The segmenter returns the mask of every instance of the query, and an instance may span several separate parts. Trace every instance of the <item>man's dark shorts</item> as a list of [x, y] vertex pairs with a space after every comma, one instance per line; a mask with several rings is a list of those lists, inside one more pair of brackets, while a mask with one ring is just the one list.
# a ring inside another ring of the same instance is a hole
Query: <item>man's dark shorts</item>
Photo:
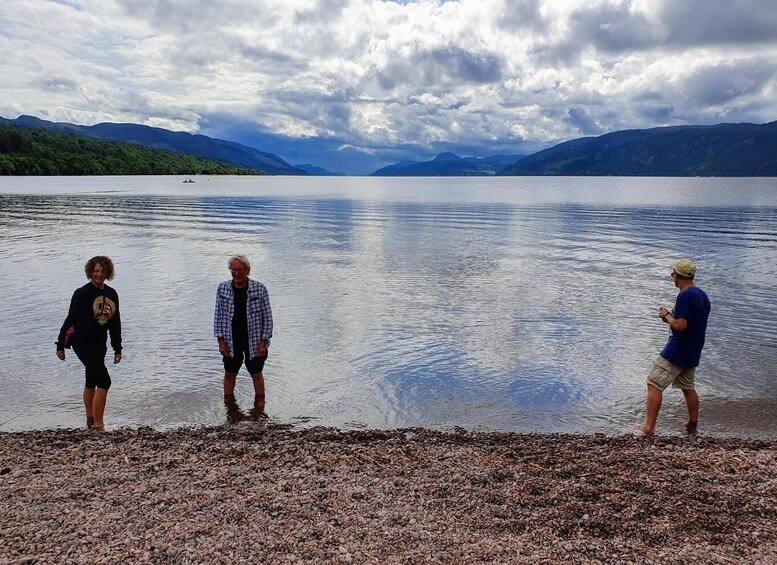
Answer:
[[238, 373], [242, 365], [245, 364], [246, 368], [251, 375], [254, 375], [262, 372], [267, 355], [262, 358], [258, 357], [251, 358], [248, 353], [248, 345], [241, 347], [236, 347], [233, 357], [223, 357], [224, 368], [226, 373]]

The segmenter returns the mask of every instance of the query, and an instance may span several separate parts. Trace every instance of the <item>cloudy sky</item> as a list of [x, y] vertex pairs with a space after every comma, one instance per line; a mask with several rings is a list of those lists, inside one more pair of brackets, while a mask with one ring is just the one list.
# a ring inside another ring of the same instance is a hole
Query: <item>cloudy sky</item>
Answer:
[[309, 0], [1, 0], [0, 15], [0, 117], [13, 118], [25, 113], [45, 119], [89, 125], [102, 122], [133, 122], [238, 141], [278, 155], [291, 163], [312, 163], [331, 170], [361, 175], [402, 159], [424, 160], [446, 150], [465, 156], [529, 153], [568, 139], [633, 128], [729, 122], [762, 123], [777, 120], [777, 5], [774, 0], [466, 0], [455, 1]]

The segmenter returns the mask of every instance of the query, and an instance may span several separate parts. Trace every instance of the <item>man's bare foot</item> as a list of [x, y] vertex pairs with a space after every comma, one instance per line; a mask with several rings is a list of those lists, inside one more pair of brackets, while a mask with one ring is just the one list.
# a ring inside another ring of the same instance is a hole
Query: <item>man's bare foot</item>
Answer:
[[94, 418], [92, 417], [87, 416], [86, 421], [87, 428], [90, 429], [94, 427]]
[[245, 419], [245, 416], [237, 403], [236, 399], [234, 395], [224, 395], [224, 402], [227, 412], [227, 419], [228, 423], [232, 424], [236, 424]]
[[696, 421], [689, 421], [686, 425], [686, 430], [688, 434], [694, 434], [697, 432], [698, 422]]
[[266, 404], [264, 398], [256, 396], [254, 400], [254, 405], [250, 412], [250, 416], [252, 420], [264, 420], [269, 419], [269, 416], [266, 414], [265, 409]]
[[642, 434], [646, 436], [654, 436], [655, 432], [654, 429], [650, 429], [648, 426], [644, 426], [641, 430]]

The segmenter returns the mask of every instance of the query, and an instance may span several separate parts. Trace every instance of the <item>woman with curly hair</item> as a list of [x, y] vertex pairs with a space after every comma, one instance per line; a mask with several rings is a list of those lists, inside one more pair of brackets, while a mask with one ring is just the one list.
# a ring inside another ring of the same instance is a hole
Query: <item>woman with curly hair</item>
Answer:
[[111, 381], [105, 362], [107, 350], [107, 336], [110, 331], [111, 343], [114, 354], [114, 364], [118, 364], [122, 358], [121, 322], [119, 308], [119, 298], [116, 290], [105, 284], [105, 280], [112, 280], [114, 275], [114, 264], [108, 256], [95, 256], [85, 263], [85, 273], [90, 282], [76, 290], [72, 297], [68, 314], [60, 330], [56, 345], [57, 349], [56, 353], [59, 360], [65, 360], [65, 348], [71, 347], [85, 368], [85, 385], [83, 396], [88, 429], [104, 430], [104, 412]]

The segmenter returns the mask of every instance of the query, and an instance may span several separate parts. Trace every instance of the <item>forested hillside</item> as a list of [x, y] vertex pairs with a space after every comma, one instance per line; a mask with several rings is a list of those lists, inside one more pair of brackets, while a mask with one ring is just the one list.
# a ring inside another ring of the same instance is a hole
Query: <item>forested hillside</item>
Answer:
[[615, 132], [597, 137], [576, 139], [533, 154], [499, 173], [503, 175], [560, 175], [564, 176], [587, 175], [650, 176], [777, 176], [777, 121], [765, 124], [722, 124], [711, 126], [680, 126]]
[[209, 174], [238, 174], [255, 175], [263, 173], [252, 169], [238, 167], [197, 157], [150, 148], [136, 144], [108, 141], [67, 133], [36, 129], [29, 129], [0, 124], [0, 175], [186, 175]]
[[6, 125], [16, 125], [24, 128], [48, 130], [86, 136], [108, 141], [131, 143], [161, 150], [213, 160], [237, 167], [242, 167], [260, 171], [270, 175], [308, 175], [305, 171], [293, 167], [284, 160], [273, 154], [260, 151], [255, 148], [233, 142], [185, 132], [165, 130], [161, 128], [129, 123], [102, 123], [89, 126], [47, 121], [36, 117], [23, 115], [13, 120], [0, 119], [0, 123], [6, 122]]

